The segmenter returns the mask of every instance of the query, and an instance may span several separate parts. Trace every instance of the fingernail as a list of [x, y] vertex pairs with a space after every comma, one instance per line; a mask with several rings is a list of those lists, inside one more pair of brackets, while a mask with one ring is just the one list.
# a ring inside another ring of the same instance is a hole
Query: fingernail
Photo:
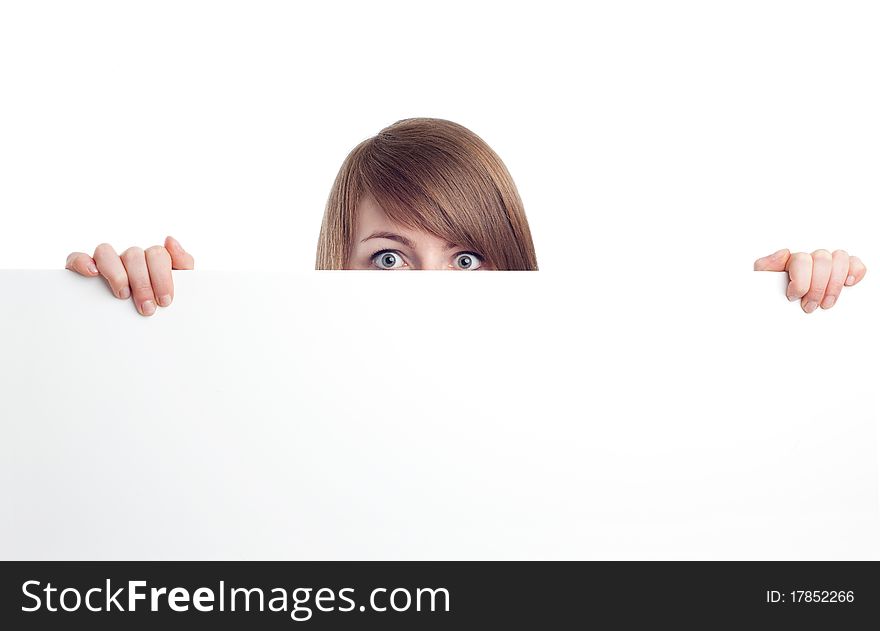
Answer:
[[142, 313], [146, 316], [150, 316], [154, 314], [156, 310], [156, 307], [152, 300], [146, 300], [142, 305]]
[[163, 295], [158, 298], [159, 305], [163, 307], [166, 307], [170, 305], [172, 301], [172, 299], [170, 295]]
[[846, 280], [846, 284], [849, 285], [850, 285], [854, 284], [855, 280], [855, 278], [853, 275], [849, 275]]
[[835, 304], [836, 300], [836, 296], [826, 296], [823, 301], [822, 303], [822, 307], [826, 309], [830, 308]]
[[818, 305], [818, 303], [814, 301], [810, 301], [805, 304], [804, 309], [807, 313], [810, 313], [814, 311]]
[[119, 292], [118, 297], [121, 299], [128, 299], [131, 295], [129, 287], [123, 287]]
[[99, 272], [98, 271], [94, 263], [88, 263], [87, 266], [87, 270], [92, 274], [96, 274]]
[[789, 301], [794, 301], [799, 299], [799, 297], [795, 295], [792, 295], [787, 297]]

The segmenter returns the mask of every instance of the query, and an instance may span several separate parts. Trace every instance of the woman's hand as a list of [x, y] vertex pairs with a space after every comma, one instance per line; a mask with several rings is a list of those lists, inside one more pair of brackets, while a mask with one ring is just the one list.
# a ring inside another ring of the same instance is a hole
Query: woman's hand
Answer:
[[124, 300], [131, 297], [139, 313], [144, 316], [154, 315], [157, 306], [166, 307], [173, 301], [174, 291], [171, 270], [191, 270], [195, 267], [193, 257], [184, 250], [178, 241], [169, 236], [163, 246], [156, 245], [144, 250], [133, 246], [119, 255], [107, 242], [99, 245], [92, 256], [79, 252], [69, 254], [65, 267], [84, 276], [103, 276], [116, 297]]
[[754, 263], [754, 271], [787, 271], [790, 279], [786, 293], [790, 302], [800, 298], [802, 309], [807, 313], [811, 313], [819, 306], [824, 309], [832, 308], [838, 298], [844, 286], [852, 286], [861, 281], [868, 270], [858, 257], [849, 255], [845, 250], [836, 250], [832, 253], [823, 249], [816, 250], [810, 254], [802, 252], [791, 254], [788, 249], [784, 249], [758, 259]]

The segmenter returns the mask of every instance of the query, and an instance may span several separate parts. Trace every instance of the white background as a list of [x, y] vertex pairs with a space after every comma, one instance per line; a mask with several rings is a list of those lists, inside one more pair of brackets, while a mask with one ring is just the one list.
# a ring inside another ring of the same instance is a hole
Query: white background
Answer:
[[61, 268], [70, 250], [92, 251], [98, 243], [149, 246], [172, 233], [194, 254], [201, 269], [312, 269], [320, 218], [334, 176], [350, 148], [388, 124], [409, 116], [436, 116], [462, 123], [486, 139], [508, 165], [526, 204], [542, 269], [612, 276], [638, 294], [646, 291], [645, 269], [661, 263], [668, 272], [661, 294], [645, 301], [668, 303], [683, 292], [706, 291], [705, 283], [782, 247], [803, 251], [843, 248], [878, 266], [880, 173], [880, 7], [874, 2], [408, 2], [3, 2], [0, 6], [0, 268]]

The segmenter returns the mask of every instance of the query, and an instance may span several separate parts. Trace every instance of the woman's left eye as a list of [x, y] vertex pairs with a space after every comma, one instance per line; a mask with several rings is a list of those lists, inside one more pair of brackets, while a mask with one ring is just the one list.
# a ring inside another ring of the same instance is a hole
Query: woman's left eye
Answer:
[[468, 252], [463, 252], [455, 256], [453, 265], [456, 269], [465, 270], [475, 270], [480, 268], [482, 264], [482, 258], [475, 254]]

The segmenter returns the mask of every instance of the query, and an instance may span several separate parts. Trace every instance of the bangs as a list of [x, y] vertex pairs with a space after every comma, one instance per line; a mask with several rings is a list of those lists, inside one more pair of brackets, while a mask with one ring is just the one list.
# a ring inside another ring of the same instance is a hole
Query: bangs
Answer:
[[425, 232], [450, 243], [476, 250], [485, 256], [490, 256], [485, 246], [489, 239], [485, 218], [488, 213], [484, 210], [487, 206], [466, 198], [461, 191], [446, 191], [435, 174], [429, 172], [409, 173], [396, 169], [379, 167], [367, 169], [360, 182], [361, 186], [360, 197], [368, 194], [372, 196], [391, 221], [411, 229]]

